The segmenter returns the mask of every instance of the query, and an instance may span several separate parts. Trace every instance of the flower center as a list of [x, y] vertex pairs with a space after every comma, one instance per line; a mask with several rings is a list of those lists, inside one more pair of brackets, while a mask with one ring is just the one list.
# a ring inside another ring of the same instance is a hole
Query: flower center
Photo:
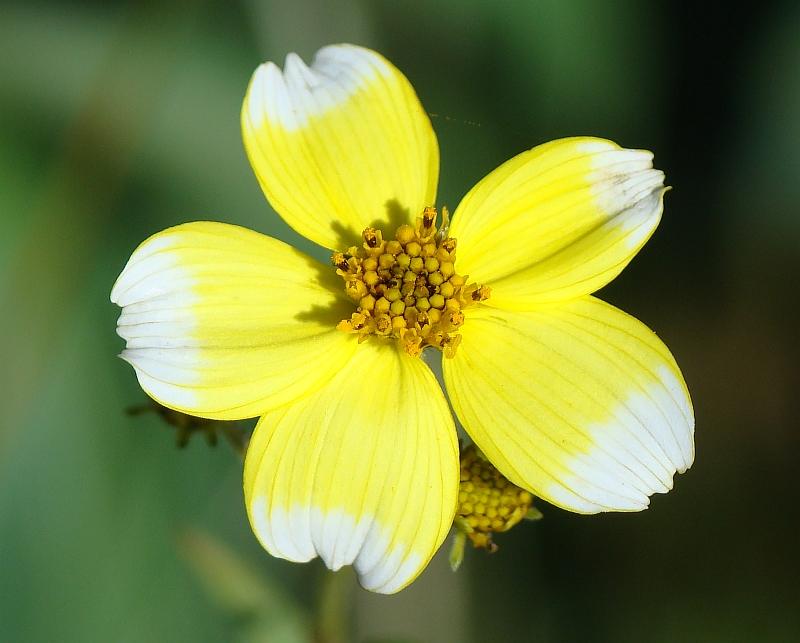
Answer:
[[453, 356], [460, 340], [459, 329], [464, 323], [463, 309], [488, 298], [490, 293], [488, 286], [467, 283], [467, 276], [458, 275], [455, 269], [456, 239], [447, 237], [447, 210], [443, 208], [443, 226], [436, 229], [437, 210], [428, 206], [413, 226], [405, 224], [397, 228], [394, 239], [385, 240], [380, 230], [368, 227], [362, 232], [363, 243], [361, 247], [353, 246], [345, 252], [335, 252], [332, 257], [337, 273], [344, 280], [346, 294], [359, 305], [350, 318], [342, 321], [336, 326], [339, 330], [358, 334], [361, 342], [371, 335], [396, 339], [409, 355], [418, 356], [425, 347], [432, 346], [441, 349], [446, 357]]
[[529, 515], [533, 499], [532, 495], [509, 481], [487, 460], [478, 453], [473, 444], [462, 449], [460, 464], [461, 469], [458, 505], [456, 512], [456, 525], [465, 533], [475, 547], [496, 551], [496, 546], [492, 539], [492, 534], [507, 531]]

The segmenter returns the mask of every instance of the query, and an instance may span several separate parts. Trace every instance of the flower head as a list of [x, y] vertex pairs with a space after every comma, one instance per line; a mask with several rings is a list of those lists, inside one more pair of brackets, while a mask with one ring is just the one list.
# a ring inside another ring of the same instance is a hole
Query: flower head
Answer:
[[[670, 490], [674, 473], [686, 471], [694, 458], [692, 408], [681, 373], [665, 345], [639, 321], [591, 296], [624, 268], [653, 232], [662, 214], [663, 174], [652, 167], [650, 152], [623, 149], [608, 140], [587, 137], [558, 140], [521, 153], [488, 175], [463, 198], [450, 223], [435, 210], [439, 147], [429, 120], [407, 79], [377, 52], [341, 44], [319, 50], [310, 67], [290, 53], [283, 70], [268, 62], [255, 72], [241, 113], [245, 147], [268, 201], [292, 228], [332, 252], [332, 266], [320, 264], [280, 241], [229, 224], [202, 222], [180, 225], [155, 235], [137, 247], [110, 294], [122, 310], [117, 331], [128, 342], [122, 357], [133, 365], [143, 390], [167, 407], [207, 418], [232, 419], [260, 416], [245, 459], [244, 493], [254, 534], [271, 554], [298, 562], [321, 556], [331, 569], [353, 564], [364, 587], [386, 594], [401, 589], [417, 576], [448, 534], [455, 514], [500, 532], [530, 504], [529, 492], [565, 509], [583, 513], [644, 510], [652, 493]], [[442, 350], [444, 379], [452, 407], [471, 439], [514, 489], [517, 504], [503, 520], [459, 503], [459, 452], [453, 418], [443, 391], [420, 354]]]

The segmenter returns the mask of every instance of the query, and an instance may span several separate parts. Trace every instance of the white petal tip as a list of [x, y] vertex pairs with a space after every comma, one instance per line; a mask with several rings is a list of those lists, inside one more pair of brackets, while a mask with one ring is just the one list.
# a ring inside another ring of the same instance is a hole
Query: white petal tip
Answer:
[[259, 127], [266, 119], [279, 123], [287, 132], [303, 128], [311, 118], [322, 114], [345, 101], [361, 87], [374, 79], [377, 73], [389, 72], [390, 69], [379, 55], [366, 49], [350, 45], [334, 45], [323, 48], [316, 53], [310, 66], [305, 63], [299, 55], [293, 52], [286, 56], [283, 72], [273, 62], [266, 62], [258, 67], [251, 81], [246, 107], [250, 126]]
[[353, 565], [360, 585], [366, 590], [383, 594], [396, 593], [412, 581], [422, 568], [422, 558], [401, 544], [394, 544], [371, 517], [363, 517], [357, 521], [340, 510], [324, 512], [318, 509], [309, 509], [298, 506], [289, 511], [274, 508], [267, 514], [269, 504], [265, 497], [250, 500], [250, 517], [253, 530], [262, 545], [273, 556], [294, 562], [307, 562], [319, 556], [329, 570], [335, 572], [347, 565]]

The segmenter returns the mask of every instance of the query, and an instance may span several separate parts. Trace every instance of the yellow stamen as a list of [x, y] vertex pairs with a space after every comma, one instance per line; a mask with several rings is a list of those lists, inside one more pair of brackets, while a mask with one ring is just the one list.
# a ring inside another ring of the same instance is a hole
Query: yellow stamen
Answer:
[[456, 240], [447, 236], [448, 219], [445, 209], [443, 227], [436, 229], [437, 210], [428, 206], [413, 226], [405, 224], [397, 228], [394, 239], [384, 240], [382, 231], [367, 227], [362, 233], [363, 245], [332, 254], [332, 260], [337, 272], [345, 282], [345, 292], [358, 306], [351, 318], [336, 325], [339, 330], [358, 334], [361, 342], [371, 335], [395, 338], [409, 355], [418, 356], [428, 345], [442, 350], [446, 357], [452, 357], [460, 341], [458, 330], [464, 322], [463, 309], [487, 299], [491, 295], [488, 287], [468, 282], [466, 277], [455, 273]]

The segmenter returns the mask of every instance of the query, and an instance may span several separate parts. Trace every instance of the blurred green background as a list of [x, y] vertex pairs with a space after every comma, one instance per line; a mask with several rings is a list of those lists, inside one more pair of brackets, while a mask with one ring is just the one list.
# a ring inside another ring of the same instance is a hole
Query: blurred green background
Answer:
[[[413, 586], [393, 598], [351, 590], [352, 641], [721, 641], [800, 641], [798, 469], [798, 285], [800, 269], [800, 4], [763, 1], [744, 10], [710, 4], [533, 0], [526, 2], [441, 1], [99, 2], [6, 2], [0, 6], [0, 344], [4, 398], [0, 409], [0, 641], [281, 641], [336, 640], [336, 626], [313, 621], [326, 582], [321, 564], [294, 565], [267, 557], [249, 532], [241, 495], [241, 460], [231, 448], [194, 439], [184, 451], [175, 448], [173, 430], [153, 415], [128, 417], [123, 410], [145, 400], [131, 369], [115, 357], [124, 344], [114, 333], [117, 311], [107, 296], [133, 247], [153, 232], [180, 222], [206, 218], [237, 223], [310, 248], [275, 215], [264, 199], [242, 151], [238, 114], [249, 76], [259, 63], [296, 51], [307, 59], [323, 44], [348, 40], [380, 50], [407, 74], [433, 118], [443, 154], [439, 203], [453, 207], [474, 182], [507, 158], [542, 141], [588, 133], [653, 150], [671, 185], [664, 220], [645, 250], [601, 296], [648, 323], [667, 342], [685, 373], [697, 413], [697, 464], [643, 514], [579, 517], [544, 505], [545, 519], [500, 536], [496, 555], [470, 551], [458, 575], [448, 571], [445, 550]], [[337, 575], [329, 589], [346, 602], [352, 577]]]

